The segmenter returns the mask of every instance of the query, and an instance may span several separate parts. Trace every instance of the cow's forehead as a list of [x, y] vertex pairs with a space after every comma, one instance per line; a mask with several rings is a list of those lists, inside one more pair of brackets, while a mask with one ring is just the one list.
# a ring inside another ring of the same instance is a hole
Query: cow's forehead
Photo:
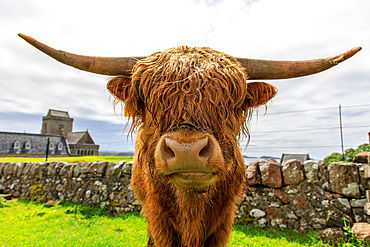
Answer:
[[191, 83], [190, 88], [202, 84], [217, 84], [219, 81], [224, 87], [231, 83], [239, 83], [239, 87], [246, 84], [247, 75], [244, 69], [235, 58], [224, 53], [219, 52], [207, 47], [194, 47], [182, 46], [155, 53], [142, 60], [138, 61], [134, 69], [133, 77], [133, 84], [137, 86], [145, 86], [149, 83], [153, 85], [173, 83], [180, 84], [187, 84]]
[[186, 66], [192, 68], [206, 68], [210, 66], [219, 66], [219, 68], [226, 66], [238, 67], [239, 69], [243, 69], [242, 68], [236, 58], [221, 52], [219, 52], [208, 47], [194, 47], [182, 46], [180, 47], [172, 48], [162, 51], [154, 53], [142, 60], [138, 61], [137, 65], [135, 66], [134, 71], [135, 71], [142, 66], [146, 66], [148, 68], [152, 67], [158, 70], [163, 70], [169, 67], [174, 70], [184, 69]]

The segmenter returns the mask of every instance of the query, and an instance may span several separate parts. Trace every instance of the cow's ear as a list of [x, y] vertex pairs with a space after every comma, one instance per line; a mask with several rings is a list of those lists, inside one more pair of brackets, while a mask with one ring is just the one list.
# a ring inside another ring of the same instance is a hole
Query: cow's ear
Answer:
[[138, 91], [132, 86], [131, 77], [127, 76], [117, 76], [109, 81], [107, 85], [107, 88], [112, 95], [114, 96], [115, 100], [120, 101], [125, 103], [124, 112], [124, 116], [131, 117], [139, 116], [140, 114], [139, 103], [139, 96], [137, 92]]
[[273, 86], [267, 83], [261, 82], [250, 82], [252, 83], [247, 83], [247, 96], [245, 102], [246, 106], [249, 107], [257, 107], [261, 105], [265, 104], [269, 101], [276, 95], [277, 91], [277, 89]]

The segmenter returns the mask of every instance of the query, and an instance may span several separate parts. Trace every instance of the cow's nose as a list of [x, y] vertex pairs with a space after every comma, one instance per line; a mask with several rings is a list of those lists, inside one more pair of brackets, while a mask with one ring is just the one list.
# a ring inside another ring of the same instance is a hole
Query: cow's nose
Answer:
[[189, 141], [181, 141], [177, 140], [167, 137], [164, 141], [161, 150], [162, 157], [165, 159], [171, 171], [172, 170], [180, 170], [184, 171], [191, 170], [200, 170], [206, 166], [208, 162], [212, 155], [213, 149], [213, 144], [207, 136], [205, 136], [198, 139]]

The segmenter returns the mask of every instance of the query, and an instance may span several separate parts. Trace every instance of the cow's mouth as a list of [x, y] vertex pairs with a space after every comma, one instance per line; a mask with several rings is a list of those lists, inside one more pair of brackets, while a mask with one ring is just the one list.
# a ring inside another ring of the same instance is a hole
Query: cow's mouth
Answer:
[[187, 189], [191, 189], [202, 190], [209, 187], [212, 184], [216, 181], [217, 177], [217, 172], [211, 172], [191, 171], [181, 172], [173, 173], [170, 175], [170, 179], [177, 185], [181, 188]]

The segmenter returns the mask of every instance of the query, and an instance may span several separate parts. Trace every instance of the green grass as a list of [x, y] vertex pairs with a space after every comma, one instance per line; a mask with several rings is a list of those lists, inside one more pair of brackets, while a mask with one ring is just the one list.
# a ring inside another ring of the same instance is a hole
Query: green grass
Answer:
[[[64, 161], [70, 163], [88, 162], [101, 161], [117, 162], [123, 160], [127, 161], [127, 162], [132, 160], [132, 157], [114, 156], [80, 156], [76, 157], [50, 157], [48, 158], [48, 162], [55, 161]], [[36, 158], [26, 157], [0, 157], [0, 162], [10, 162], [14, 163], [29, 162], [45, 162], [45, 157]]]
[[126, 214], [122, 217], [118, 217], [114, 218], [107, 215], [100, 209], [92, 209], [81, 206], [77, 207], [69, 204], [63, 205], [57, 205], [50, 208], [46, 208], [41, 204], [37, 204], [32, 202], [12, 200], [4, 203], [0, 207], [0, 246], [59, 246], [145, 246], [146, 242], [146, 222], [137, 214]]
[[[130, 213], [126, 214], [121, 217], [110, 217], [104, 209], [76, 206], [68, 203], [47, 207], [33, 202], [17, 200], [11, 200], [4, 202], [0, 202], [0, 246], [56, 246], [60, 247], [65, 246], [109, 246], [113, 247], [118, 246], [146, 246], [147, 242], [146, 223], [140, 215], [136, 213]], [[268, 229], [261, 229], [250, 226], [236, 225], [233, 230], [231, 236], [228, 246], [265, 246], [269, 247], [286, 246], [327, 246], [312, 238], [313, 234], [309, 235], [301, 234], [291, 231], [284, 231]]]
[[[270, 229], [263, 229], [257, 228], [252, 225], [244, 226], [246, 225], [235, 225], [232, 232], [230, 241], [228, 246], [252, 246], [256, 247], [263, 246], [284, 246], [288, 247], [309, 246], [312, 244], [309, 237], [306, 235], [299, 234], [295, 232], [291, 231], [285, 231]], [[320, 246], [319, 244], [314, 246]]]

